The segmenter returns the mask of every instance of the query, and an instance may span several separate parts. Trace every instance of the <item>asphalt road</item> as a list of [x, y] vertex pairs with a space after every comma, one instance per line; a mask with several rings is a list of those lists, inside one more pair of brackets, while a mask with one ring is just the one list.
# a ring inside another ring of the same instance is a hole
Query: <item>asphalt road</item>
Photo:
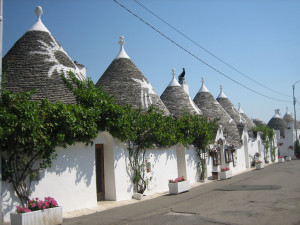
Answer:
[[300, 160], [295, 160], [283, 163], [277, 163], [266, 167], [262, 170], [255, 170], [235, 176], [230, 179], [221, 181], [216, 181], [193, 188], [188, 192], [177, 195], [166, 195], [158, 198], [116, 208], [85, 216], [69, 219], [64, 219], [63, 225], [77, 225], [82, 224], [91, 225], [116, 224], [121, 225], [125, 224], [142, 225], [148, 224], [155, 225], [168, 224], [173, 225], [208, 224], [221, 225], [228, 224], [235, 225], [239, 224], [246, 225], [258, 225], [262, 224], [267, 225], [281, 225], [300, 224]]

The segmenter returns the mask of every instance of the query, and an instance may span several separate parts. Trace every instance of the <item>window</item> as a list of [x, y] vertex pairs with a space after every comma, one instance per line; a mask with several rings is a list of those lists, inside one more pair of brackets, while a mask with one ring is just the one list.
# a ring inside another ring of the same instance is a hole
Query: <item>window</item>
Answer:
[[234, 161], [233, 157], [233, 153], [232, 149], [225, 149], [225, 161], [226, 163], [233, 162]]
[[221, 165], [221, 153], [220, 148], [216, 148], [216, 149], [212, 151], [213, 166], [216, 166]]

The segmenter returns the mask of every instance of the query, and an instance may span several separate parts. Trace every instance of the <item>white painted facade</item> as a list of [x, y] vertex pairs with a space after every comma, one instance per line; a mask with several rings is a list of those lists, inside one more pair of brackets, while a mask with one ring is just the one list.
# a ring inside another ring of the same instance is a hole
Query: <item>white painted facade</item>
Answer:
[[[296, 140], [296, 132], [294, 128], [294, 122], [290, 122], [289, 124], [288, 122], [288, 128], [284, 130], [285, 137], [280, 137], [280, 132], [279, 130], [275, 130], [276, 139], [278, 143], [278, 145], [279, 151], [281, 156], [291, 156], [292, 159], [296, 159], [294, 151], [294, 144]], [[300, 129], [297, 129], [297, 133], [300, 134]]]
[[[127, 145], [114, 138], [107, 132], [102, 132], [93, 141], [93, 145], [86, 146], [85, 144], [78, 143], [65, 149], [57, 148], [58, 157], [53, 163], [52, 167], [40, 173], [40, 180], [32, 183], [32, 197], [36, 197], [43, 198], [49, 196], [54, 197], [63, 208], [64, 212], [97, 206], [97, 200], [95, 154], [95, 146], [102, 143], [104, 147], [104, 169], [105, 199], [116, 201], [131, 199], [133, 194], [133, 186], [131, 182]], [[150, 163], [150, 171], [145, 175], [150, 179], [149, 186], [144, 194], [146, 195], [168, 191], [168, 180], [183, 176], [192, 184], [198, 182], [197, 167], [197, 159], [194, 146], [185, 147], [180, 144], [167, 148], [153, 149], [146, 150], [146, 161]], [[212, 180], [212, 172], [219, 172], [222, 167], [229, 167], [234, 172], [245, 170], [247, 168], [245, 159], [246, 154], [254, 155], [257, 151], [263, 153], [263, 147], [257, 145], [261, 144], [261, 140], [259, 136], [254, 140], [249, 140], [247, 132], [244, 132], [243, 146], [236, 150], [236, 164], [234, 167], [232, 162], [226, 164], [222, 155], [222, 165], [213, 167], [212, 158], [208, 155], [206, 177]], [[10, 221], [10, 212], [14, 212], [19, 202], [10, 185], [4, 182], [2, 187], [4, 221]], [[216, 140], [222, 139], [225, 146], [226, 142], [221, 129], [219, 129]], [[244, 151], [248, 148], [248, 152]]]
[[[32, 182], [32, 197], [44, 198], [49, 196], [54, 197], [63, 208], [64, 211], [68, 211], [83, 208], [95, 206], [97, 205], [97, 200], [95, 195], [96, 191], [96, 186], [94, 168], [94, 164], [95, 154], [93, 146], [86, 146], [83, 144], [78, 144], [75, 146], [70, 146], [66, 149], [58, 149], [57, 152], [58, 155], [51, 168], [50, 168], [40, 173], [40, 181]], [[3, 182], [2, 192], [3, 202], [3, 213], [4, 221], [9, 221], [9, 213], [15, 211], [16, 207], [19, 203], [11, 185], [9, 185], [5, 182]]]

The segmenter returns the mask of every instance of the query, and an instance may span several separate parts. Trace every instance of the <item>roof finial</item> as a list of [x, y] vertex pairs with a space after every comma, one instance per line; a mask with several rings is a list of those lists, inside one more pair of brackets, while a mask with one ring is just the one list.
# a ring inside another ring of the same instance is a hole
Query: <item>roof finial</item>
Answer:
[[227, 97], [223, 92], [223, 88], [221, 84], [220, 87], [220, 93], [218, 97], [216, 98], [227, 98]]
[[41, 18], [42, 13], [43, 15], [43, 11], [41, 6], [37, 6], [35, 12], [36, 16], [37, 15], [39, 21]]
[[42, 22], [41, 20], [41, 16], [43, 13], [42, 7], [41, 6], [37, 6], [35, 10], [35, 14], [37, 15], [37, 20], [33, 25], [28, 31], [42, 31], [50, 33], [49, 31]]
[[129, 58], [129, 57], [125, 51], [124, 48], [125, 41], [124, 40], [124, 36], [120, 36], [120, 41], [118, 42], [120, 45], [120, 51], [117, 57], [115, 58]]
[[117, 43], [119, 43], [121, 47], [123, 47], [125, 42], [124, 40], [124, 36], [120, 36], [120, 41]]
[[242, 114], [245, 112], [241, 109], [241, 104], [239, 102], [238, 104], [238, 112]]
[[286, 114], [289, 114], [288, 107], [286, 107]]
[[175, 77], [176, 73], [175, 74], [175, 70], [173, 67], [171, 75], [173, 76], [172, 80], [171, 81], [168, 86], [168, 87], [173, 86], [180, 86], [180, 85], [176, 79]]
[[175, 69], [173, 67], [172, 72], [173, 77], [175, 77], [176, 73], [175, 74]]
[[202, 76], [201, 80], [202, 84], [200, 90], [199, 89], [198, 93], [203, 92], [209, 92], [209, 90], [205, 87], [204, 83], [204, 79]]

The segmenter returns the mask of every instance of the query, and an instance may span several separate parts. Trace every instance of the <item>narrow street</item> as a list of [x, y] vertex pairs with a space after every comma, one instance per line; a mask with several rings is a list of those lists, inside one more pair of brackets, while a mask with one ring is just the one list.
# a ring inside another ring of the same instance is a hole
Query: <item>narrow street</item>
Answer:
[[273, 165], [267, 166], [262, 170], [254, 170], [235, 176], [230, 179], [223, 181], [216, 181], [193, 188], [188, 192], [177, 195], [165, 195], [158, 198], [116, 208], [85, 216], [69, 219], [64, 219], [63, 225], [87, 224], [85, 225], [108, 224], [176, 224], [230, 224], [257, 225], [264, 224], [281, 225], [300, 224], [300, 160], [294, 160], [283, 163], [277, 163]]

